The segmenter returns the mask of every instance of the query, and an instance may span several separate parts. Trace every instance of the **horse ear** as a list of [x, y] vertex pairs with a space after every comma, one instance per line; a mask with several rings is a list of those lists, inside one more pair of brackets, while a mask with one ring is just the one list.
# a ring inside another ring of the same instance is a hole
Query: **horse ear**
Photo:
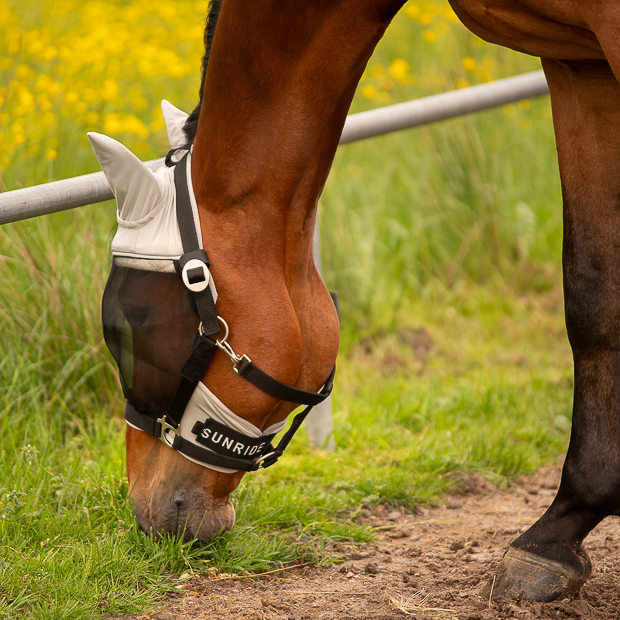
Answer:
[[162, 191], [155, 175], [147, 166], [122, 144], [107, 136], [93, 132], [89, 132], [88, 137], [95, 154], [116, 198], [119, 218], [126, 221], [138, 221], [147, 215], [162, 198]]
[[178, 148], [183, 146], [187, 143], [187, 139], [183, 131], [183, 127], [189, 115], [177, 108], [166, 100], [162, 100], [161, 107], [166, 126], [169, 142], [172, 149]]

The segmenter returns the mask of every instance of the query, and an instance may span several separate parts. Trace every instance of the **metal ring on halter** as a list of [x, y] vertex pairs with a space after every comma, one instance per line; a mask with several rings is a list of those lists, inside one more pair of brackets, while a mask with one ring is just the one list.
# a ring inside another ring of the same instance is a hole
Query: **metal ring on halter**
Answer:
[[[227, 322], [221, 317], [217, 315], [217, 320], [224, 326], [225, 330], [225, 334], [223, 338], [219, 340], [216, 341], [216, 344], [221, 341], [222, 342], [226, 342], [230, 332]], [[202, 320], [198, 326], [198, 330], [201, 335], [204, 335], [203, 326]]]
[[[276, 450], [273, 451], [266, 454], [253, 459], [253, 462], [259, 464], [263, 462], [268, 458], [272, 456], [277, 454]], [[262, 469], [262, 464], [261, 467]]]
[[232, 363], [235, 371], [238, 372], [238, 367], [245, 361], [251, 362], [250, 358], [245, 354], [239, 355], [227, 341], [230, 331], [226, 322], [222, 317], [218, 316], [218, 320], [222, 323], [225, 329], [225, 333], [224, 337], [216, 340], [215, 342], [216, 346], [228, 356]]

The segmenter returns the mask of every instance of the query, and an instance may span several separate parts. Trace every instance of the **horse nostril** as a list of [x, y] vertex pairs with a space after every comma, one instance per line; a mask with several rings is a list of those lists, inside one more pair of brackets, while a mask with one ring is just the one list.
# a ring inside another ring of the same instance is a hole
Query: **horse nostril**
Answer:
[[187, 503], [185, 497], [181, 496], [178, 496], [174, 498], [174, 502], [177, 507], [178, 508], [180, 508]]

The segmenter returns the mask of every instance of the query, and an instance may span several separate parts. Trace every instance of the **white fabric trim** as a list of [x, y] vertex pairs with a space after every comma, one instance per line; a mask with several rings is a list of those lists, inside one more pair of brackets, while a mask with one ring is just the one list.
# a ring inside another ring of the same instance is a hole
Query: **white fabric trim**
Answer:
[[204, 249], [203, 246], [202, 233], [200, 223], [200, 219], [193, 187], [191, 172], [192, 164], [193, 144], [188, 155], [186, 167], [187, 179], [187, 184], [189, 192], [190, 202], [192, 207], [193, 217], [196, 229], [197, 236], [200, 249]]
[[[169, 259], [164, 259], [153, 257], [146, 257], [131, 255], [121, 255], [114, 253], [113, 258], [114, 264], [120, 267], [123, 267], [146, 271], [162, 273], [176, 273], [173, 260]], [[211, 272], [209, 270], [209, 285], [213, 298], [214, 303], [218, 300], [218, 295]]]
[[[204, 422], [208, 417], [221, 423], [236, 431], [253, 438], [265, 436], [280, 432], [285, 428], [288, 418], [281, 422], [271, 426], [262, 431], [233, 412], [220, 401], [203, 383], [199, 382], [192, 395], [181, 421], [180, 430], [181, 437], [204, 449], [209, 449], [197, 442], [191, 430], [196, 422]], [[187, 459], [207, 468], [223, 473], [234, 473], [239, 470], [224, 468], [202, 462], [180, 453]]]
[[176, 272], [173, 261], [168, 259], [163, 259], [152, 257], [139, 257], [114, 254], [113, 262], [116, 266], [162, 273], [174, 273]]

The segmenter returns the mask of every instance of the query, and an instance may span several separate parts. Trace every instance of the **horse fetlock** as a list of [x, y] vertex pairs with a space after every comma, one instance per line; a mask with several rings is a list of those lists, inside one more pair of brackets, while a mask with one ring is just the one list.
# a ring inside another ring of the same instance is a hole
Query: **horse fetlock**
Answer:
[[575, 594], [588, 578], [591, 572], [591, 563], [586, 553], [581, 549], [574, 554], [578, 557], [580, 569], [575, 567], [575, 562], [568, 564], [549, 559], [526, 550], [510, 547], [504, 557], [493, 580], [487, 585], [485, 594], [493, 598], [513, 592], [523, 591], [530, 599], [540, 602], [549, 602]]

